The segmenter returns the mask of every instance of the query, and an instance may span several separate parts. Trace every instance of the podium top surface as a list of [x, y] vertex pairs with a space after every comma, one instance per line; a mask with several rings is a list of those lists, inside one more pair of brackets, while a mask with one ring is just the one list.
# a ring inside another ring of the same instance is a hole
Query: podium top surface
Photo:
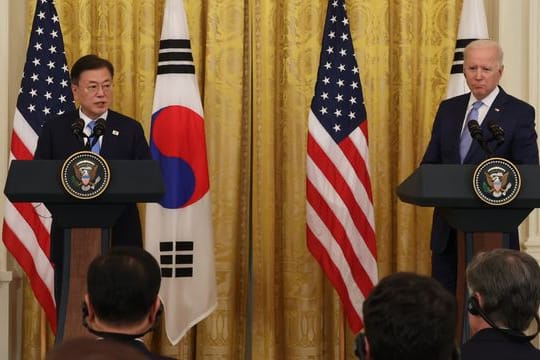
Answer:
[[[476, 165], [425, 164], [420, 167], [397, 187], [397, 195], [404, 202], [422, 206], [457, 208], [493, 208], [477, 198], [473, 188], [473, 175]], [[531, 209], [540, 207], [540, 165], [519, 165], [517, 167], [521, 176], [521, 189], [517, 197], [509, 204], [501, 207]]]
[[5, 187], [4, 192], [11, 202], [41, 202], [54, 204], [77, 203], [97, 203], [108, 204], [140, 202], [158, 202], [164, 194], [165, 189], [158, 161], [153, 160], [111, 160], [107, 162], [110, 170], [110, 184], [104, 193], [98, 197], [90, 200], [83, 200], [75, 199], [66, 192], [61, 183], [61, 176], [62, 160], [15, 160], [11, 162]]

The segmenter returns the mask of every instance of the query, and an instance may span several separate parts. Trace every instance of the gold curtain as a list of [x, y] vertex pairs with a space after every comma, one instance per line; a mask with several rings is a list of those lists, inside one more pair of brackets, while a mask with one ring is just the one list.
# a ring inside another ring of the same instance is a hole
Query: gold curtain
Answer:
[[[308, 113], [316, 77], [327, 0], [184, 0], [204, 107], [210, 167], [218, 290], [218, 308], [177, 346], [169, 345], [161, 329], [145, 340], [154, 351], [182, 359], [339, 359], [340, 300], [305, 247], [305, 165]], [[379, 271], [381, 277], [402, 269], [426, 274], [430, 272], [429, 243], [430, 211], [398, 202], [394, 188], [418, 166], [428, 140], [437, 104], [443, 98], [452, 58], [462, 0], [347, 0], [347, 7], [364, 93], [369, 122], [371, 175], [374, 195]], [[84, 54], [95, 53], [112, 61], [116, 69], [113, 109], [138, 119], [149, 135], [150, 119], [164, 0], [56, 0], [69, 64]], [[23, 359], [38, 359], [53, 342], [49, 331], [45, 343], [40, 342], [39, 308], [26, 284], [24, 300]], [[347, 331], [344, 337], [348, 359], [353, 359], [353, 334]], [[28, 0], [28, 29], [37, 0]]]

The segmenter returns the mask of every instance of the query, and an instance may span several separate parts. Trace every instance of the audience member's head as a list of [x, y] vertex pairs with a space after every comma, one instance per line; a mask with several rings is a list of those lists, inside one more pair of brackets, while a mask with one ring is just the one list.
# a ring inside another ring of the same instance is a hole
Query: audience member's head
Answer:
[[158, 295], [161, 278], [159, 265], [152, 255], [144, 250], [136, 247], [113, 247], [107, 254], [99, 256], [91, 262], [88, 270], [87, 281], [87, 292], [85, 299], [88, 313], [85, 320], [90, 328], [96, 331], [129, 334], [139, 334], [148, 331], [154, 324], [161, 305]]
[[538, 312], [540, 304], [540, 268], [536, 260], [528, 254], [516, 250], [504, 249], [498, 249], [477, 254], [468, 266], [466, 274], [467, 281], [471, 296], [468, 301], [470, 326], [473, 334], [482, 329], [490, 327], [501, 328], [506, 328], [519, 333], [525, 331]]
[[105, 341], [107, 340], [98, 341], [88, 338], [75, 338], [65, 341], [51, 350], [46, 356], [46, 360], [64, 360], [68, 359], [87, 360], [145, 360], [147, 357], [129, 345], [114, 341]]
[[456, 306], [454, 297], [438, 282], [432, 278], [411, 273], [396, 273], [381, 280], [365, 301], [363, 307], [363, 314], [365, 326], [365, 339], [364, 343], [365, 359], [370, 360], [451, 360], [455, 354]]

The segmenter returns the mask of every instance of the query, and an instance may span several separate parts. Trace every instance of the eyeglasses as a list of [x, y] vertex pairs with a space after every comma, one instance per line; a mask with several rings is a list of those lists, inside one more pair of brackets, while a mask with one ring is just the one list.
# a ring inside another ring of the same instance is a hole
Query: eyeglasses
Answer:
[[100, 88], [104, 92], [102, 93], [108, 94], [112, 90], [113, 84], [110, 82], [104, 82], [106, 83], [99, 84], [95, 83], [91, 84], [84, 88], [89, 94], [93, 95], [97, 93]]

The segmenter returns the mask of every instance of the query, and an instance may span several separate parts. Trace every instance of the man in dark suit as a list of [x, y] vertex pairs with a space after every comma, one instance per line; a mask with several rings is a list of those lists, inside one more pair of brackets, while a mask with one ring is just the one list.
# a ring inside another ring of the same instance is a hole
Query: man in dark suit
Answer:
[[[516, 164], [538, 164], [539, 160], [535, 124], [535, 112], [532, 106], [506, 93], [498, 84], [503, 72], [503, 53], [498, 43], [490, 40], [479, 40], [471, 42], [464, 50], [464, 74], [471, 93], [447, 99], [440, 104], [433, 126], [432, 135], [421, 164], [477, 164], [486, 159], [487, 155], [478, 142], [471, 140], [467, 124], [468, 120], [476, 120], [479, 124], [488, 148], [493, 151], [493, 156], [505, 158]], [[452, 228], [440, 214], [438, 208], [434, 212], [431, 238], [432, 260], [432, 275], [442, 283], [449, 291], [456, 293], [457, 259], [456, 229]], [[498, 124], [504, 131], [504, 143], [498, 146], [489, 129], [489, 124]], [[517, 229], [509, 235], [510, 248], [519, 249]]]
[[[538, 333], [540, 324], [538, 318], [538, 312], [540, 304], [540, 268], [537, 261], [530, 255], [516, 250], [504, 249], [496, 249], [491, 251], [477, 254], [467, 268], [467, 280], [471, 295], [468, 301], [469, 321], [472, 337], [462, 347], [462, 360], [488, 359], [492, 360], [513, 359], [527, 360], [540, 359], [540, 350], [536, 349], [530, 342]], [[536, 332], [531, 335], [525, 335], [524, 331], [528, 329], [533, 319], [537, 319], [533, 328]]]
[[[114, 68], [110, 62], [95, 55], [86, 55], [77, 60], [71, 70], [71, 86], [74, 97], [80, 106], [78, 110], [55, 117], [46, 120], [41, 131], [34, 157], [36, 159], [51, 159], [64, 160], [74, 153], [87, 149], [86, 143], [95, 143], [100, 149], [92, 149], [108, 160], [122, 159], [131, 160], [151, 159], [148, 145], [141, 125], [135, 120], [109, 109], [112, 100]], [[136, 204], [128, 204], [112, 230], [111, 242], [112, 246], [126, 245], [142, 247], [142, 235], [139, 214]], [[51, 259], [55, 266], [55, 297], [58, 303], [60, 298], [63, 255], [63, 230], [53, 220], [51, 231]], [[99, 119], [103, 119], [106, 123], [104, 134], [98, 137], [91, 138], [92, 132], [88, 125]], [[74, 124], [83, 120], [82, 133], [74, 133]]]
[[141, 337], [155, 328], [162, 310], [160, 300], [158, 296], [161, 279], [161, 271], [159, 265], [152, 255], [141, 248], [133, 247], [114, 247], [106, 254], [99, 256], [92, 261], [88, 269], [87, 280], [87, 293], [84, 298], [83, 313], [83, 323], [89, 331], [103, 341], [116, 341], [128, 345], [143, 354], [149, 359], [171, 359], [150, 352], [145, 346]]
[[132, 347], [123, 343], [110, 341], [99, 341], [89, 338], [71, 338], [57, 345], [50, 351], [46, 355], [45, 360], [64, 360], [68, 359], [87, 360], [149, 360], [146, 356]]

